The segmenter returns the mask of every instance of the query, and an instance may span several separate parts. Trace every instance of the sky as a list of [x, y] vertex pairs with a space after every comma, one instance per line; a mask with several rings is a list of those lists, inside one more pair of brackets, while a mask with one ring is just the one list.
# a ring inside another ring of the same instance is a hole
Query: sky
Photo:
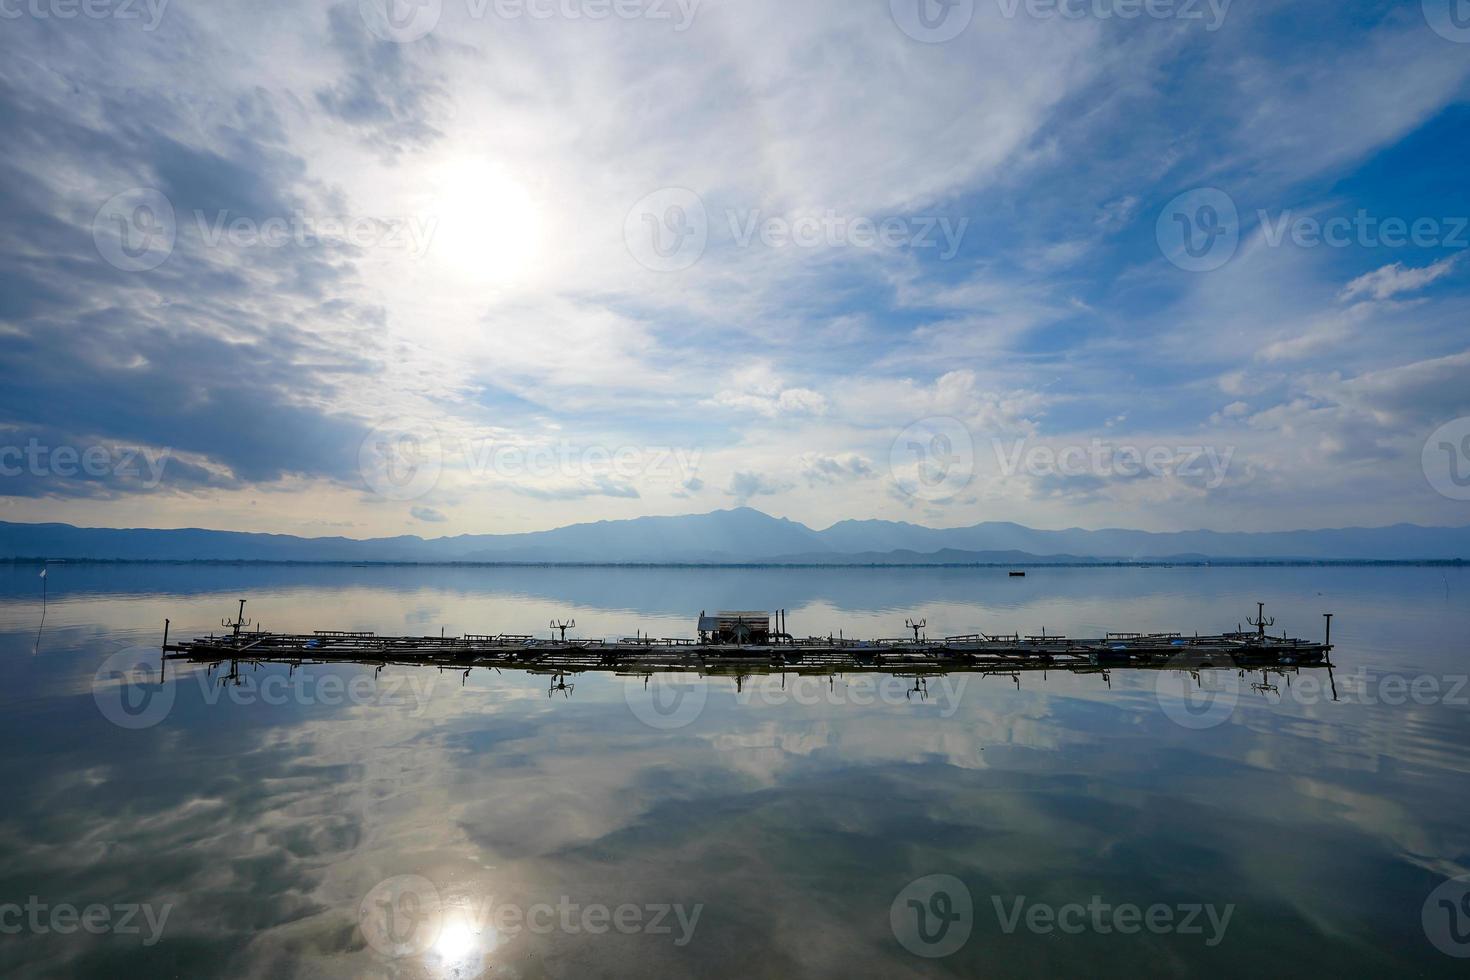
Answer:
[[748, 506], [815, 526], [872, 517], [947, 527], [1000, 519], [1041, 527], [1250, 530], [1470, 522], [1470, 102], [1470, 12], [1462, 0], [1392, 3], [1193, 0], [212, 0], [0, 0], [0, 520], [136, 527], [195, 527], [357, 537], [526, 531], [578, 522]]

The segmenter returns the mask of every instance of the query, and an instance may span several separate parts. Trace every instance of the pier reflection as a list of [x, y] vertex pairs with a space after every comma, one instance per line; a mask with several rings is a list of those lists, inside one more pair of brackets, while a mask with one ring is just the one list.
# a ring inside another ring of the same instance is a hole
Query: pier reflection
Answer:
[[1015, 663], [1000, 665], [962, 662], [897, 668], [871, 663], [827, 664], [804, 668], [788, 664], [695, 662], [689, 660], [641, 661], [636, 665], [592, 664], [569, 667], [506, 663], [483, 663], [476, 657], [426, 659], [422, 657], [369, 657], [318, 659], [268, 653], [219, 658], [206, 652], [180, 651], [165, 653], [159, 684], [167, 682], [167, 662], [200, 666], [221, 686], [241, 686], [253, 671], [267, 665], [285, 665], [291, 677], [299, 669], [312, 666], [348, 666], [372, 668], [375, 680], [386, 666], [457, 674], [463, 688], [476, 670], [492, 675], [517, 674], [546, 677], [546, 696], [572, 698], [578, 675], [593, 673], [643, 680], [644, 688], [660, 677], [702, 684], [724, 682], [738, 695], [745, 693], [752, 683], [774, 683], [784, 692], [789, 681], [823, 679], [831, 686], [840, 680], [867, 676], [904, 682], [904, 701], [929, 702], [929, 685], [934, 678], [959, 677], [1009, 679], [1017, 692], [1023, 690], [1023, 677], [1031, 684], [1043, 684], [1056, 675], [1095, 676], [1111, 691], [1115, 674], [1167, 675], [1180, 681], [1182, 694], [1218, 692], [1227, 676], [1232, 690], [1249, 690], [1267, 702], [1281, 701], [1281, 691], [1304, 672], [1326, 678], [1332, 702], [1340, 701], [1331, 659], [1305, 664], [1251, 664], [1218, 657], [1202, 662], [1183, 654], [1164, 662], [1144, 662], [1109, 666], [1080, 663]]

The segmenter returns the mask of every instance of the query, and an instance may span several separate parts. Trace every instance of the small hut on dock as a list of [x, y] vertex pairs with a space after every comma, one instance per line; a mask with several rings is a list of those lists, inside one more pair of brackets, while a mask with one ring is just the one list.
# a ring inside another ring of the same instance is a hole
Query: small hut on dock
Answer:
[[772, 614], [765, 611], [721, 611], [709, 616], [701, 610], [698, 622], [698, 629], [701, 643], [766, 645], [772, 641]]

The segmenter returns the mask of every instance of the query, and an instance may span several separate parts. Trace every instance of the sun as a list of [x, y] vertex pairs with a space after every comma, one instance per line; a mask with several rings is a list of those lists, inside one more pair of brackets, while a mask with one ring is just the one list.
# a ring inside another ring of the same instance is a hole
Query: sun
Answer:
[[433, 945], [425, 954], [423, 964], [428, 974], [438, 980], [467, 980], [481, 975], [485, 968], [485, 958], [498, 945], [494, 929], [480, 930], [463, 914], [452, 914], [445, 919]]
[[486, 283], [509, 284], [523, 281], [533, 271], [542, 247], [543, 223], [541, 211], [525, 186], [490, 159], [465, 157], [452, 160], [430, 172], [430, 212], [434, 227], [427, 253], [436, 264], [460, 277]]

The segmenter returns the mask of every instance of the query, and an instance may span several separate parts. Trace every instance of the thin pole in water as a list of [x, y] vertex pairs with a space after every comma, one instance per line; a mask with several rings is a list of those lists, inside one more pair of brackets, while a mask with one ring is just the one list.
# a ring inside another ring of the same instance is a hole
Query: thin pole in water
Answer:
[[43, 589], [43, 601], [42, 614], [35, 642], [33, 646], [33, 656], [37, 654], [42, 636], [47, 611], [48, 595], [48, 570], [49, 560], [43, 560], [43, 567], [40, 573]]
[[166, 655], [167, 651], [170, 620], [166, 618], [160, 654], [160, 679], [159, 684], [161, 688], [166, 681]]

